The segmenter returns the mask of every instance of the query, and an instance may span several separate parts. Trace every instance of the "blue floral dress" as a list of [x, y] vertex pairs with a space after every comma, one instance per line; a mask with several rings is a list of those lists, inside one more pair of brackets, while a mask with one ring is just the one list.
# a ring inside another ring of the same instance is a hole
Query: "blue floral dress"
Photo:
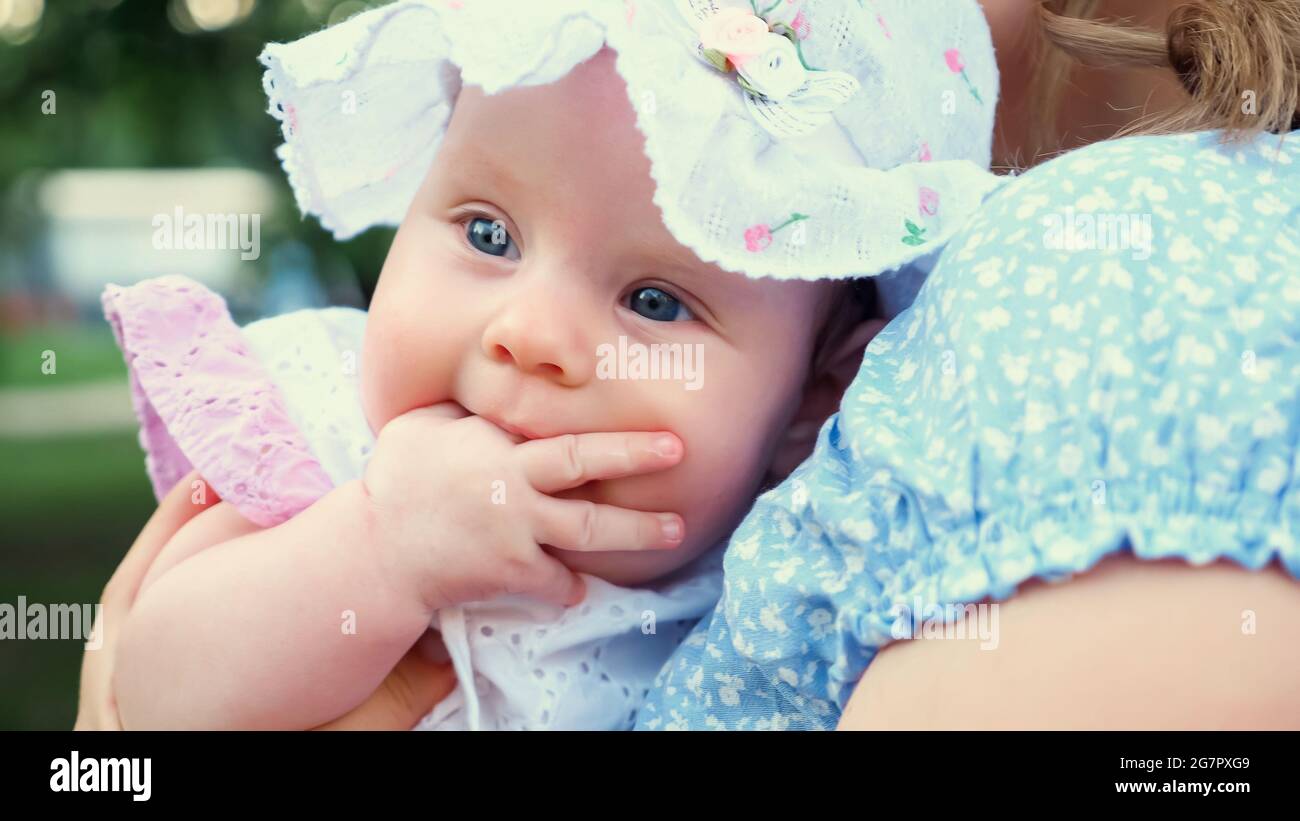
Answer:
[[1063, 579], [1120, 550], [1147, 560], [1175, 556], [1197, 565], [1225, 557], [1253, 569], [1277, 559], [1294, 577], [1300, 572], [1300, 132], [1237, 144], [1222, 144], [1214, 133], [1121, 139], [1078, 150], [1026, 173], [1004, 186], [945, 248], [915, 302], [874, 340], [838, 414], [823, 427], [814, 453], [785, 483], [761, 496], [726, 548], [724, 596], [664, 667], [638, 719], [638, 729], [827, 729], [835, 727], [857, 681], [882, 646], [913, 631], [915, 614], [937, 605], [1006, 598], [1029, 578]]

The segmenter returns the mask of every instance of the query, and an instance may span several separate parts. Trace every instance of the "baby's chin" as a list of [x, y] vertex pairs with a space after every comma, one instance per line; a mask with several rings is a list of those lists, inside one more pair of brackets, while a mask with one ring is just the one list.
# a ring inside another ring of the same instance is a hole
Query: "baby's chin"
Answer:
[[622, 551], [576, 551], [559, 549], [548, 545], [543, 546], [545, 550], [574, 572], [592, 575], [619, 586], [634, 587], [649, 584], [683, 566], [700, 554], [700, 550], [688, 542], [672, 550]]

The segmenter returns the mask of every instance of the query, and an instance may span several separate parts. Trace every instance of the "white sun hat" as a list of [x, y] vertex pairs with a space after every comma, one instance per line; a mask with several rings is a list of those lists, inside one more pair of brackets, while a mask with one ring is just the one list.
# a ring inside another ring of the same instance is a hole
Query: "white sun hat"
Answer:
[[487, 93], [554, 82], [607, 46], [615, 51], [656, 182], [655, 201], [670, 232], [702, 260], [753, 277], [812, 279], [870, 276], [897, 268], [942, 246], [1001, 181], [988, 171], [999, 78], [987, 23], [976, 0], [399, 0], [289, 44], [268, 44], [262, 55], [271, 113], [281, 121], [285, 142], [278, 151], [300, 207], [343, 240], [374, 226], [399, 224], [437, 151], [462, 85], [477, 85]]

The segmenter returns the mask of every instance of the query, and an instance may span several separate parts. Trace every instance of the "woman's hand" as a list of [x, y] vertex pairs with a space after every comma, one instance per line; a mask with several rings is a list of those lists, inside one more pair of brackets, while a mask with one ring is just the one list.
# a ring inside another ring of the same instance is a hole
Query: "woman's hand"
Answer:
[[456, 687], [457, 679], [439, 635], [430, 629], [398, 663], [370, 698], [343, 716], [315, 729], [318, 730], [408, 730]]
[[682, 460], [681, 440], [669, 433], [627, 432], [583, 433], [529, 441], [505, 431], [483, 418], [468, 415], [454, 402], [408, 412], [388, 422], [381, 431], [363, 480], [367, 499], [370, 540], [381, 551], [396, 589], [413, 591], [430, 611], [466, 602], [488, 600], [504, 594], [529, 594], [563, 605], [574, 605], [584, 597], [582, 578], [542, 549], [542, 545], [577, 551], [672, 549], [684, 540], [684, 523], [675, 513], [653, 513], [549, 495], [592, 481], [649, 473], [670, 468]]
[[[204, 481], [194, 471], [179, 482], [162, 501], [103, 590], [99, 617], [94, 628], [96, 637], [103, 639], [97, 648], [84, 650], [76, 730], [122, 730], [112, 687], [112, 679], [119, 632], [137, 596], [141, 584], [161, 550], [186, 523], [221, 500], [208, 486], [198, 502], [193, 500], [194, 483]], [[402, 658], [371, 697], [354, 710], [318, 729], [409, 729], [453, 689], [457, 681], [436, 633], [430, 632]]]
[[76, 730], [116, 730], [121, 728], [111, 684], [118, 631], [135, 599], [141, 583], [162, 548], [182, 526], [204, 510], [221, 501], [208, 486], [195, 502], [194, 483], [203, 481], [197, 471], [193, 471], [175, 485], [163, 499], [106, 585], [100, 597], [101, 606], [94, 629], [94, 637], [102, 640], [96, 649], [86, 649], [83, 656]]

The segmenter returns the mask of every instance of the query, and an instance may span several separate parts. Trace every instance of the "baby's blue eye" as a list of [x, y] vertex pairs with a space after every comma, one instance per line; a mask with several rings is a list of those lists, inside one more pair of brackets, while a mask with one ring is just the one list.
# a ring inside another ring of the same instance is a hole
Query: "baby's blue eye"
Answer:
[[486, 254], [514, 259], [518, 259], [518, 251], [500, 219], [494, 221], [479, 217], [471, 219], [467, 224], [467, 239], [474, 248]]
[[652, 320], [666, 322], [691, 320], [695, 318], [688, 308], [675, 297], [662, 289], [648, 286], [635, 289], [628, 297], [628, 307], [633, 311]]

